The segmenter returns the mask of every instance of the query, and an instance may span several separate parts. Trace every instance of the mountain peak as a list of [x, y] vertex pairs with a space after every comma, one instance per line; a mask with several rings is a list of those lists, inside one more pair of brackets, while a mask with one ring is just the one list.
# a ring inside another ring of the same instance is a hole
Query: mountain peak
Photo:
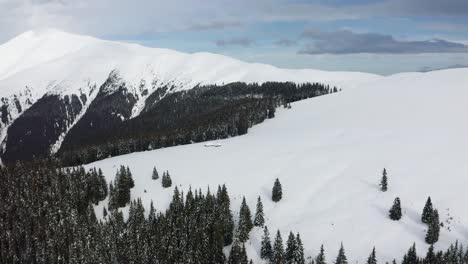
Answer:
[[0, 56], [2, 59], [0, 62], [0, 80], [8, 77], [18, 72], [46, 62], [54, 60], [63, 56], [79, 50], [86, 46], [98, 42], [95, 38], [68, 33], [57, 29], [49, 28], [32, 30], [27, 31], [21, 34], [0, 46]]

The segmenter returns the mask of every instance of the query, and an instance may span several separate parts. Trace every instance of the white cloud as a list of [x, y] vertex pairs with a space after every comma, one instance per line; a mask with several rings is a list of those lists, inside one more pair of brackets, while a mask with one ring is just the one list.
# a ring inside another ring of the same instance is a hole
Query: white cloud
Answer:
[[435, 15], [455, 16], [468, 15], [468, 0], [448, 0], [444, 1], [436, 0], [389, 0], [375, 3], [350, 5], [341, 6], [320, 4], [314, 1], [305, 2], [281, 0], [178, 0], [138, 0], [134, 1], [126, 0], [0, 0], [0, 40], [4, 40], [9, 37], [32, 28], [43, 27], [54, 27], [70, 31], [100, 36], [107, 35], [136, 35], [185, 30], [203, 30], [233, 26], [260, 21], [306, 21], [348, 19], [357, 19], [374, 16]]

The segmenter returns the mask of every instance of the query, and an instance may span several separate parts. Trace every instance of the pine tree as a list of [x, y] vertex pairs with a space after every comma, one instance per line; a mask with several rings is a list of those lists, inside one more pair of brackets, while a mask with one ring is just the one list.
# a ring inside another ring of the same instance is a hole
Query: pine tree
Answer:
[[426, 243], [430, 244], [432, 245], [438, 241], [439, 237], [440, 229], [439, 214], [436, 208], [435, 210], [434, 208], [433, 213], [430, 219], [430, 223], [428, 224], [428, 228], [427, 233], [425, 239]]
[[402, 216], [401, 205], [400, 199], [398, 197], [396, 198], [395, 199], [393, 205], [389, 212], [389, 216], [392, 220], [396, 221], [400, 220]]
[[246, 251], [245, 245], [243, 242], [240, 256], [240, 262], [238, 263], [243, 264], [248, 264], [249, 260], [248, 262], [248, 257]]
[[275, 264], [284, 264], [284, 255], [285, 255], [282, 238], [279, 230], [278, 229], [277, 234], [274, 242], [273, 255], [273, 259], [272, 263]]
[[270, 239], [270, 235], [267, 226], [264, 227], [264, 232], [261, 243], [261, 253], [260, 251], [261, 258], [269, 261], [273, 261], [273, 251]]
[[153, 201], [151, 200], [150, 204], [150, 208], [148, 216], [148, 222], [150, 225], [153, 224], [153, 223], [156, 219], [156, 211], [154, 207]]
[[431, 222], [431, 218], [433, 215], [433, 207], [432, 202], [430, 197], [429, 196], [423, 209], [423, 210], [422, 214], [421, 219], [422, 222], [428, 224]]
[[419, 264], [419, 259], [417, 256], [416, 247], [414, 243], [413, 245], [408, 251], [403, 258], [402, 264]]
[[338, 255], [336, 259], [335, 264], [347, 264], [348, 262], [347, 263], [347, 258], [345, 254], [345, 251], [342, 243], [338, 254]]
[[117, 194], [113, 185], [113, 183], [110, 183], [109, 186], [109, 199], [108, 206], [109, 210], [112, 210], [118, 208], [117, 199]]
[[296, 238], [296, 250], [294, 254], [294, 258], [295, 264], [305, 264], [304, 247], [299, 233], [297, 233]]
[[387, 172], [385, 168], [384, 167], [382, 174], [381, 182], [380, 184], [381, 190], [382, 192], [386, 192], [388, 189], [388, 183]]
[[367, 261], [367, 264], [377, 264], [376, 253], [375, 247], [374, 247]]
[[244, 242], [248, 240], [250, 231], [253, 227], [253, 225], [251, 217], [251, 212], [246, 202], [245, 197], [243, 197], [243, 199], [239, 213], [239, 241]]
[[222, 224], [224, 245], [225, 246], [232, 244], [234, 227], [233, 216], [230, 207], [230, 199], [225, 185], [221, 186], [223, 187], [218, 188], [217, 199], [220, 211], [220, 220]]
[[108, 207], [114, 209], [120, 207], [124, 207], [130, 203], [130, 189], [134, 187], [134, 182], [129, 168], [124, 166], [120, 166], [120, 170], [117, 171], [115, 181], [113, 188], [114, 188], [112, 207]]
[[275, 117], [275, 113], [276, 109], [274, 105], [271, 104], [268, 108], [268, 112], [267, 110], [268, 115], [267, 115], [269, 119], [273, 118]]
[[278, 178], [276, 178], [272, 191], [272, 200], [275, 202], [279, 202], [282, 198], [282, 187], [280, 182]]
[[162, 187], [164, 188], [168, 188], [172, 186], [172, 181], [170, 175], [168, 171], [167, 171], [163, 173], [162, 179], [161, 184], [162, 182]]
[[261, 227], [263, 227], [265, 222], [264, 218], [263, 205], [260, 196], [259, 196], [257, 201], [256, 210], [254, 221], [254, 226]]
[[285, 261], [286, 264], [294, 264], [294, 257], [297, 250], [297, 246], [294, 234], [291, 232], [290, 231], [286, 245], [286, 249], [284, 257]]
[[235, 239], [232, 245], [228, 260], [228, 264], [240, 264], [242, 256], [242, 249], [240, 246], [239, 240], [237, 239]]
[[99, 186], [99, 199], [97, 200], [101, 201], [105, 199], [107, 197], [108, 193], [107, 182], [103, 173], [101, 169], [98, 170]]
[[317, 256], [315, 262], [315, 264], [326, 264], [325, 253], [323, 245], [321, 245], [320, 252]]
[[159, 179], [159, 175], [157, 170], [155, 166], [153, 169], [152, 176], [152, 180], [157, 180]]
[[432, 244], [428, 249], [426, 256], [424, 259], [423, 263], [426, 264], [436, 264], [440, 262], [437, 262], [437, 258], [434, 252], [434, 248]]
[[125, 176], [125, 180], [126, 178], [127, 184], [129, 189], [134, 188], [135, 184], [134, 186], [134, 181], [132, 175], [132, 174], [128, 166], [127, 165]]
[[145, 238], [144, 234], [146, 225], [144, 213], [144, 208], [141, 199], [139, 199], [130, 203], [129, 215], [127, 223], [127, 227], [128, 231], [127, 236], [128, 248], [129, 252], [128, 256], [130, 260], [129, 263], [143, 263], [143, 260], [146, 255]]

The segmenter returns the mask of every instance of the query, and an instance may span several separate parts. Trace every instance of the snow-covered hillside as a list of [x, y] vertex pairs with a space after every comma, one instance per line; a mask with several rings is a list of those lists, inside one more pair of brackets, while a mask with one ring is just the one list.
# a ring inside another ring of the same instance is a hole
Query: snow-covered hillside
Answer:
[[[149, 48], [133, 44], [105, 41], [90, 37], [76, 35], [52, 29], [26, 32], [4, 44], [0, 45], [0, 94], [2, 111], [0, 121], [0, 143], [7, 137], [7, 130], [14, 121], [44, 95], [59, 95], [63, 97], [69, 95], [86, 96], [86, 103], [82, 103], [82, 108], [86, 109], [96, 96], [96, 87], [100, 88], [112, 72], [117, 72], [129, 93], [136, 97], [136, 102], [132, 107], [132, 114], [130, 118], [138, 116], [145, 106], [145, 100], [154, 92], [165, 87], [169, 88], [169, 93], [192, 88], [200, 84], [220, 84], [241, 81], [245, 82], [290, 81], [298, 83], [309, 82], [320, 82], [344, 88], [353, 87], [382, 77], [373, 74], [346, 72], [329, 72], [314, 70], [288, 70], [262, 64], [251, 64], [220, 55], [205, 53], [188, 54], [166, 49]], [[50, 149], [57, 150], [71, 126], [67, 127]], [[82, 115], [72, 122], [78, 122]]]
[[[141, 197], [147, 209], [152, 199], [159, 210], [166, 208], [172, 195], [173, 188], [163, 189], [158, 181], [151, 181], [152, 168], [156, 165], [159, 171], [169, 170], [174, 183], [182, 189], [214, 187], [225, 182], [232, 197], [232, 207], [234, 214], [238, 212], [242, 196], [246, 196], [250, 209], [254, 210], [257, 197], [262, 196], [270, 232], [281, 229], [284, 240], [289, 231], [300, 232], [308, 255], [317, 255], [320, 244], [324, 244], [329, 262], [336, 256], [340, 243], [344, 244], [348, 257], [352, 262], [364, 260], [375, 245], [380, 260], [390, 261], [394, 257], [401, 257], [414, 241], [421, 254], [428, 248], [424, 241], [426, 226], [420, 222], [420, 213], [429, 194], [444, 223], [436, 248], [444, 248], [457, 239], [466, 244], [468, 229], [467, 191], [468, 175], [468, 126], [465, 115], [468, 109], [468, 69], [456, 69], [436, 72], [399, 74], [369, 83], [358, 88], [294, 103], [291, 110], [280, 109], [275, 118], [253, 128], [247, 135], [220, 141], [221, 147], [205, 147], [204, 143], [176, 147], [116, 157], [87, 165], [102, 168], [109, 181], [113, 178], [119, 165], [127, 165], [132, 169], [136, 185], [131, 194], [133, 198]], [[248, 254], [257, 264], [261, 233], [259, 229], [251, 233]], [[390, 221], [388, 211], [397, 195], [402, 200], [403, 218], [399, 221]], [[271, 202], [271, 189], [277, 176], [283, 185], [284, 198], [277, 204]], [[383, 193], [379, 191], [378, 185], [384, 166], [389, 173], [389, 191]], [[99, 216], [102, 212], [102, 203], [95, 209]]]

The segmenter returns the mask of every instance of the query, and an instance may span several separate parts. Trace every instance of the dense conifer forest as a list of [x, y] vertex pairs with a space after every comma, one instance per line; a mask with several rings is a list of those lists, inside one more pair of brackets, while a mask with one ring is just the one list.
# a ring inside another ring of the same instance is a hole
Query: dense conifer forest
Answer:
[[87, 112], [65, 138], [61, 148], [57, 156], [67, 165], [75, 165], [84, 164], [110, 157], [140, 151], [226, 138], [246, 134], [249, 128], [269, 118], [274, 118], [276, 108], [282, 106], [289, 107], [292, 102], [339, 91], [336, 87], [331, 87], [317, 83], [296, 84], [292, 83], [267, 82], [263, 84], [232, 83], [220, 86], [215, 85], [199, 87], [186, 91], [172, 93], [160, 99], [161, 95], [151, 96], [146, 100], [146, 107], [140, 115], [132, 119], [122, 121], [113, 115], [105, 116], [100, 109], [107, 104], [116, 105], [111, 108], [119, 107], [121, 102], [108, 101], [92, 104]]
[[[152, 203], [150, 208], [144, 208], [141, 200], [130, 201], [129, 194], [134, 185], [132, 173], [128, 167], [121, 166], [114, 182], [108, 184], [100, 170], [92, 169], [87, 171], [82, 167], [64, 169], [50, 161], [36, 161], [28, 164], [18, 163], [13, 166], [0, 168], [0, 198], [0, 257], [1, 263], [187, 263], [253, 263], [246, 252], [245, 245], [253, 228], [262, 228], [264, 232], [261, 244], [261, 257], [268, 263], [282, 264], [323, 263], [348, 263], [344, 244], [342, 245], [333, 262], [325, 258], [325, 250], [322, 245], [316, 256], [304, 256], [304, 248], [299, 233], [281, 234], [279, 230], [270, 235], [263, 211], [262, 200], [258, 198], [255, 213], [251, 212], [248, 204], [243, 199], [238, 218], [233, 215], [227, 187], [223, 185], [212, 191], [189, 190], [184, 194], [175, 187], [170, 205], [165, 211], [157, 212]], [[432, 245], [427, 252], [418, 255], [414, 244], [403, 257], [397, 255], [392, 263], [415, 264], [468, 264], [468, 251], [457, 242], [445, 251], [436, 251]], [[428, 204], [423, 211], [422, 217], [433, 230], [438, 226], [437, 210], [433, 208]], [[109, 196], [110, 201], [102, 219], [97, 219], [93, 206]], [[370, 252], [367, 263], [377, 263], [378, 251], [374, 248]], [[428, 244], [436, 243], [435, 229], [428, 233]], [[129, 206], [128, 218], [124, 218], [119, 208]]]

